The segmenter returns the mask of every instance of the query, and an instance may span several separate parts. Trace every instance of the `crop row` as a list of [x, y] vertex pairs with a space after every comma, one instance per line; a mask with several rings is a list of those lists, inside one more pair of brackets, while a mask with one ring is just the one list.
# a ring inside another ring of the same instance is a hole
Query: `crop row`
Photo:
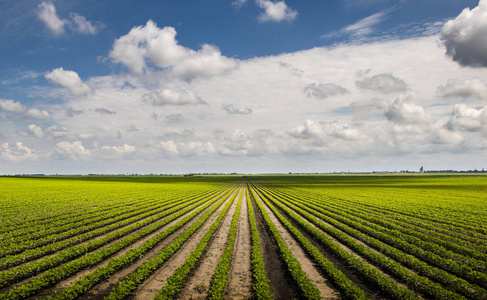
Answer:
[[[195, 248], [190, 254], [181, 267], [180, 267], [167, 279], [166, 284], [154, 297], [155, 300], [168, 300], [176, 297], [189, 275], [204, 252], [206, 250], [211, 238], [219, 227], [229, 208], [232, 202], [231, 200], [220, 213], [217, 219], [213, 223], [202, 238], [198, 243]], [[233, 220], [238, 219], [238, 214], [242, 197], [240, 196], [237, 204], [237, 208], [234, 213]], [[211, 294], [212, 288], [210, 291], [210, 299], [212, 295], [217, 296], [217, 294]], [[224, 290], [225, 285], [223, 285]]]
[[253, 282], [253, 289], [255, 296], [258, 300], [263, 300], [272, 299], [272, 294], [269, 286], [269, 282], [265, 268], [260, 242], [259, 232], [258, 231], [254, 213], [249, 192], [250, 188], [247, 185], [246, 191], [247, 205], [249, 221], [251, 236], [252, 247], [251, 256], [251, 262]]
[[[141, 220], [157, 214], [175, 205], [180, 202], [191, 201], [205, 198], [203, 197], [212, 195], [215, 193], [211, 193], [200, 196], [188, 198], [178, 199], [164, 202], [164, 206], [157, 206], [153, 208], [149, 208], [145, 213], [135, 215], [126, 219], [111, 222], [107, 215], [107, 221], [110, 225], [93, 230], [83, 234], [76, 235], [72, 238], [48, 244], [44, 246], [32, 249], [28, 249], [20, 254], [7, 256], [0, 259], [1, 269], [6, 269], [52, 253], [54, 253], [66, 248], [94, 238]], [[103, 239], [104, 240], [94, 244], [103, 245], [114, 239]], [[85, 253], [78, 248], [76, 252], [81, 253]], [[120, 236], [119, 233], [113, 236]], [[144, 224], [148, 225], [145, 221]], [[89, 242], [93, 243], [94, 241]]]
[[267, 214], [263, 206], [258, 200], [256, 195], [253, 189], [251, 189], [251, 192], [256, 204], [258, 207], [267, 227], [271, 234], [273, 238], [277, 244], [280, 255], [286, 266], [287, 270], [293, 279], [296, 284], [299, 288], [300, 292], [306, 299], [321, 299], [321, 294], [319, 290], [315, 287], [302, 269], [301, 265], [297, 259], [295, 258], [282, 237], [279, 233], [275, 225]]
[[124, 260], [128, 259], [135, 260], [169, 235], [181, 227], [217, 200], [216, 198], [210, 201], [204, 199], [199, 202], [177, 212], [157, 223], [135, 234], [129, 236], [112, 245], [87, 254], [81, 258], [77, 259], [57, 268], [50, 269], [40, 277], [18, 287], [12, 289], [4, 294], [0, 294], [0, 300], [4, 297], [7, 299], [22, 299], [31, 296], [48, 287], [74, 274], [80, 270], [99, 263], [124, 248], [157, 230], [203, 203], [205, 204], [172, 226], [143, 243], [143, 245], [135, 249], [132, 249], [122, 256], [118, 258], [110, 260], [109, 262], [103, 269], [99, 268], [95, 270], [96, 274], [100, 272], [107, 271], [106, 267], [115, 264], [121, 267], [125, 264]]
[[[476, 299], [482, 299], [485, 295], [482, 289], [450, 274], [444, 271], [433, 267], [419, 260], [413, 256], [404, 253], [373, 238], [366, 235], [355, 229], [333, 219], [327, 216], [317, 209], [308, 203], [306, 204], [298, 203], [296, 200], [291, 203], [282, 199], [278, 201], [284, 204], [304, 217], [313, 224], [345, 245], [350, 248], [373, 264], [399, 279], [411, 288], [420, 292], [430, 297], [448, 299], [456, 299], [461, 298], [461, 296], [446, 289], [437, 283], [411, 272], [407, 269], [400, 265], [403, 264], [414, 271], [421, 275], [427, 276], [441, 283], [449, 289], [453, 289], [469, 297]], [[382, 255], [375, 252], [366, 246], [356, 241], [354, 237], [386, 255], [393, 259], [386, 258]], [[333, 226], [324, 225], [323, 221]]]
[[[284, 226], [293, 236], [319, 267], [325, 275], [341, 292], [345, 299], [367, 299], [367, 298], [363, 290], [358, 287], [345, 275], [339, 270], [335, 266], [332, 262], [325, 258], [318, 248], [312, 245], [312, 243], [296, 228], [267, 200], [268, 196], [262, 191], [256, 190], [257, 193], [264, 202]], [[310, 226], [307, 223], [306, 226]]]
[[[170, 244], [160, 251], [157, 256], [148, 260], [134, 272], [129, 275], [115, 286], [112, 291], [106, 299], [108, 300], [123, 299], [127, 298], [137, 287], [141, 283], [174, 254], [204, 223], [210, 216], [227, 198], [223, 198], [218, 203], [218, 204], [208, 211], [202, 216], [196, 222], [180, 235]], [[229, 202], [225, 205], [224, 212], [231, 204], [236, 197], [236, 193]]]
[[233, 216], [225, 248], [222, 256], [220, 259], [213, 276], [210, 285], [209, 298], [214, 300], [218, 299], [222, 299], [224, 294], [226, 285], [228, 281], [228, 273], [231, 264], [234, 246], [236, 238], [237, 230], [238, 223], [243, 195], [243, 189], [238, 200], [237, 207]]
[[24, 265], [4, 271], [0, 272], [0, 287], [3, 287], [29, 277], [37, 274], [45, 270], [47, 270], [74, 259], [99, 248], [117, 239], [121, 238], [161, 219], [186, 207], [195, 203], [200, 204], [204, 202], [206, 198], [199, 198], [189, 201], [182, 200], [172, 205], [170, 205], [154, 216], [124, 229], [108, 235], [101, 239], [91, 241], [87, 244], [78, 246], [61, 251], [56, 255], [45, 259], [24, 264]]

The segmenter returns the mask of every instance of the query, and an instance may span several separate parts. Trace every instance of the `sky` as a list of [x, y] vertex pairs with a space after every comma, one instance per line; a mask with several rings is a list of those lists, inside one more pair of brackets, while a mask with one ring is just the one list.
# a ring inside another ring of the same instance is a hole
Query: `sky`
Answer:
[[487, 168], [487, 1], [457, 0], [195, 0], [173, 1], [164, 0], [124, 1], [71, 0], [67, 1], [2, 0], [0, 6], [0, 174], [42, 173], [46, 174], [133, 173], [173, 174], [212, 172], [238, 173], [410, 171], [447, 169], [462, 170]]

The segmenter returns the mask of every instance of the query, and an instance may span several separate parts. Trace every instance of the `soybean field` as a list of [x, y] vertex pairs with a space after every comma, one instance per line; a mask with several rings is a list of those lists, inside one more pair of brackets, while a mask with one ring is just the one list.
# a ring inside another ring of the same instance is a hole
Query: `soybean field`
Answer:
[[295, 175], [171, 176], [76, 176], [0, 177], [0, 299], [487, 299], [487, 176], [471, 174], [411, 175]]

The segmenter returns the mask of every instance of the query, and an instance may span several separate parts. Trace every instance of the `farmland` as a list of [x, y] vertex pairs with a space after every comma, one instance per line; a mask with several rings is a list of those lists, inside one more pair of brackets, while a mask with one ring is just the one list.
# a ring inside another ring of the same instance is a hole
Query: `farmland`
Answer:
[[337, 299], [487, 299], [487, 177], [474, 175], [417, 175], [398, 175], [202, 176], [71, 176], [24, 178], [2, 177], [0, 182], [0, 299]]

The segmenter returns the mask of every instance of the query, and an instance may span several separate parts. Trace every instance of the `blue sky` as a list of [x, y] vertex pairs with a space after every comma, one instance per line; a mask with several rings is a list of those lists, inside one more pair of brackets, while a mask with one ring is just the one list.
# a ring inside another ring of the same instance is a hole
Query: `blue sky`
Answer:
[[480, 41], [487, 39], [487, 1], [392, 0], [280, 1], [273, 0], [163, 1], [41, 1], [4, 0], [0, 4], [0, 163], [6, 173], [108, 173], [261, 172], [307, 172], [393, 170], [426, 168], [457, 169], [486, 167], [484, 138], [487, 133], [487, 112], [484, 107], [487, 96], [487, 46]]

